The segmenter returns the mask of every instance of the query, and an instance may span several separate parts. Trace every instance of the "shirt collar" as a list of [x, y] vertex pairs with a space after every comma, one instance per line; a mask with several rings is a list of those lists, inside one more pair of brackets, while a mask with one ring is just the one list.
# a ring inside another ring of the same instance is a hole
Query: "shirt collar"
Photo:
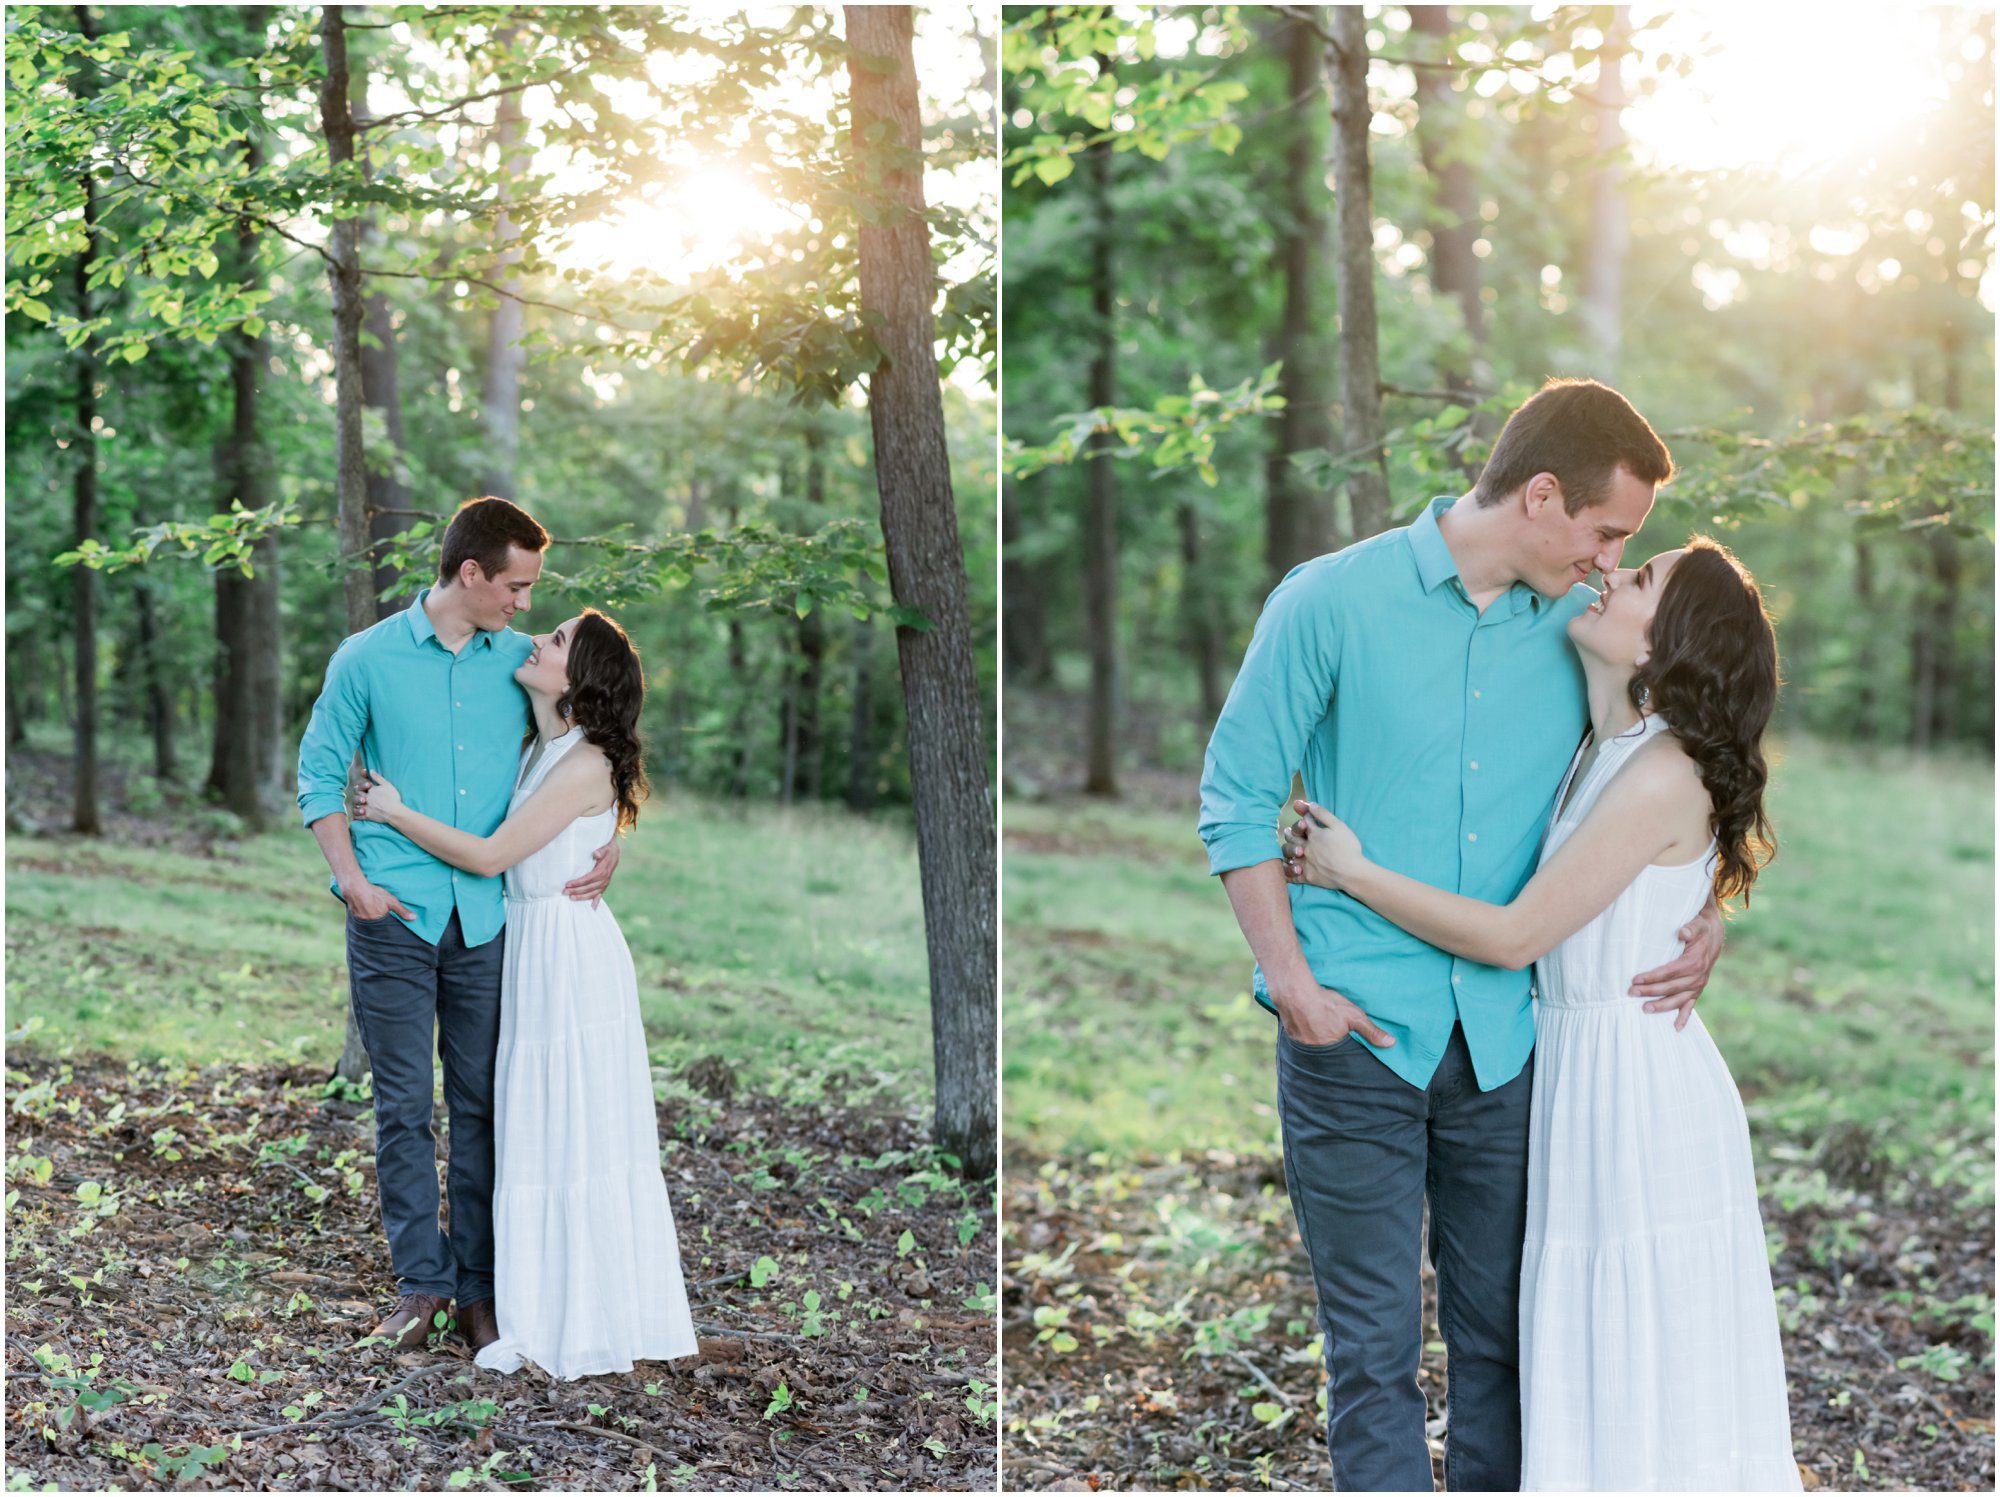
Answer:
[[[1441, 532], [1438, 518], [1457, 501], [1452, 495], [1434, 497], [1408, 528], [1407, 535], [1421, 584], [1428, 594], [1448, 582], [1457, 582], [1461, 595], [1465, 591], [1458, 567]], [[1529, 585], [1516, 581], [1508, 591], [1509, 618], [1517, 616], [1526, 608], [1539, 612], [1546, 600]]]
[[1438, 517], [1455, 502], [1449, 495], [1432, 499], [1408, 528], [1407, 537], [1417, 566], [1419, 578], [1426, 592], [1432, 592], [1445, 583], [1459, 576], [1458, 568], [1441, 533]]
[[[415, 643], [420, 646], [429, 641], [436, 639], [436, 631], [424, 605], [432, 589], [427, 587], [421, 590], [406, 611]], [[494, 632], [476, 628], [471, 642], [492, 649], [494, 642]]]

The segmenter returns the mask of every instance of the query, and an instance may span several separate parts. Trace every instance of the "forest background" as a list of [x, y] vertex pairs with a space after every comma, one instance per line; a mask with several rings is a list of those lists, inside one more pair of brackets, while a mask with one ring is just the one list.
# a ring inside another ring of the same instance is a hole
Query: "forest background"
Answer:
[[[346, 1487], [990, 1486], [993, 1455], [993, 911], [995, 44], [990, 17], [896, 7], [184, 7], [13, 7], [7, 13], [8, 1371], [9, 1475], [31, 1483]], [[622, 621], [648, 667], [643, 736], [654, 789], [608, 896], [633, 947], [702, 1362], [569, 1387], [476, 1375], [451, 1349], [398, 1359], [348, 1350], [385, 1304], [365, 1062], [347, 1019], [338, 904], [291, 800], [295, 750], [328, 657], [344, 635], [412, 602], [456, 504], [484, 492], [521, 502], [556, 536], [525, 628], [544, 631], [590, 603]]]
[[[1200, 755], [1264, 596], [1292, 564], [1407, 520], [1429, 497], [1467, 489], [1504, 415], [1551, 375], [1593, 375], [1624, 391], [1665, 436], [1682, 470], [1627, 553], [1635, 562], [1698, 529], [1719, 536], [1757, 573], [1777, 619], [1787, 678], [1774, 733], [1778, 851], [1701, 1004], [1749, 1107], [1787, 1357], [1798, 1462], [1809, 1487], [1975, 1487], [1992, 1481], [1993, 45], [1991, 15], [1961, 8], [1369, 7], [1009, 7], [1004, 11], [1004, 942], [1006, 1467], [1018, 1486], [1323, 1486], [1323, 1397], [1311, 1286], [1285, 1196], [1272, 1107], [1271, 1022], [1248, 998], [1249, 957], [1194, 835]], [[1431, 1315], [1422, 1373], [1440, 1451], [1444, 1354]]]

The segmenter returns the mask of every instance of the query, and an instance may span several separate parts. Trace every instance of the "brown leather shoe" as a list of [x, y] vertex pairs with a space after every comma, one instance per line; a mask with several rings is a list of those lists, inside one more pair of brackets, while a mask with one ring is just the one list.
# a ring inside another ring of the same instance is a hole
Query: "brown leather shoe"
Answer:
[[457, 1313], [459, 1332], [468, 1343], [475, 1355], [499, 1338], [495, 1302], [491, 1297], [460, 1306]]
[[373, 1329], [372, 1336], [392, 1338], [398, 1350], [413, 1350], [423, 1347], [428, 1336], [437, 1328], [435, 1321], [439, 1312], [448, 1312], [451, 1302], [447, 1297], [423, 1294], [405, 1294], [400, 1298], [394, 1311]]

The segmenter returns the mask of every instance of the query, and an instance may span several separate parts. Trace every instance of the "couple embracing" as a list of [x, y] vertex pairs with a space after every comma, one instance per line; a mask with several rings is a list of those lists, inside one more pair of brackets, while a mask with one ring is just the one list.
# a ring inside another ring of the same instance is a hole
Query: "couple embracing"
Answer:
[[[617, 836], [634, 822], [647, 787], [636, 729], [645, 686], [637, 652], [618, 625], [591, 609], [532, 639], [509, 626], [529, 606], [549, 536], [524, 510], [491, 496], [463, 504], [445, 533], [437, 582], [404, 610], [347, 639], [333, 655], [298, 756], [298, 802], [347, 908], [346, 947], [354, 1014], [372, 1068], [380, 1207], [401, 1298], [374, 1333], [410, 1350], [454, 1318], [480, 1365], [505, 1372], [530, 1361], [562, 1379], [630, 1369], [635, 1361], [680, 1358], [697, 1349], [662, 1172], [650, 1073], [631, 956], [603, 895], [618, 862]], [[441, 1058], [449, 1121], [449, 1233], [441, 1229], [433, 1113], [433, 1053]], [[350, 797], [349, 769], [358, 751], [363, 771]]]
[[[1775, 635], [1754, 581], [1726, 550], [1700, 537], [1627, 570], [1618, 562], [1674, 468], [1663, 442], [1624, 397], [1595, 381], [1553, 380], [1511, 416], [1471, 491], [1434, 501], [1414, 523], [1295, 567], [1270, 596], [1207, 750], [1200, 831], [1257, 962], [1254, 994], [1278, 1015], [1277, 1081], [1288, 1190], [1314, 1275], [1329, 1383], [1326, 1439], [1340, 1490], [1431, 1490], [1422, 1392], [1419, 1257], [1426, 1209], [1447, 1367], [1445, 1473], [1448, 1490], [1796, 1490], [1782, 1355], [1742, 1101], [1694, 1006], [1721, 951], [1721, 906], [1745, 896], [1771, 849], [1761, 742], [1779, 687]], [[1306, 791], [1282, 837], [1285, 788], [1296, 771]]]

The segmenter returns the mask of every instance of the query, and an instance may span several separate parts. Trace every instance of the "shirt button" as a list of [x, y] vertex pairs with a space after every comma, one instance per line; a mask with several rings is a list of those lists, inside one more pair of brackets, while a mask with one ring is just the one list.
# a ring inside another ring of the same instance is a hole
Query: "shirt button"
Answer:
[[1469, 769], [1476, 772], [1479, 768], [1479, 764], [1477, 760], [1469, 761]]
[[461, 788], [458, 793], [462, 796], [466, 794], [467, 792], [465, 788]]
[[1474, 689], [1472, 692], [1472, 696], [1476, 699], [1481, 698], [1482, 694], [1480, 690]]
[[1452, 981], [1453, 985], [1460, 985], [1462, 982], [1462, 977], [1458, 974], [1454, 974], [1452, 977]]
[[[1468, 832], [1467, 837], [1468, 842], [1478, 842], [1477, 834]], [[465, 792], [461, 791], [462, 795]]]
[[454, 701], [454, 708], [458, 708], [462, 707], [462, 702]]

